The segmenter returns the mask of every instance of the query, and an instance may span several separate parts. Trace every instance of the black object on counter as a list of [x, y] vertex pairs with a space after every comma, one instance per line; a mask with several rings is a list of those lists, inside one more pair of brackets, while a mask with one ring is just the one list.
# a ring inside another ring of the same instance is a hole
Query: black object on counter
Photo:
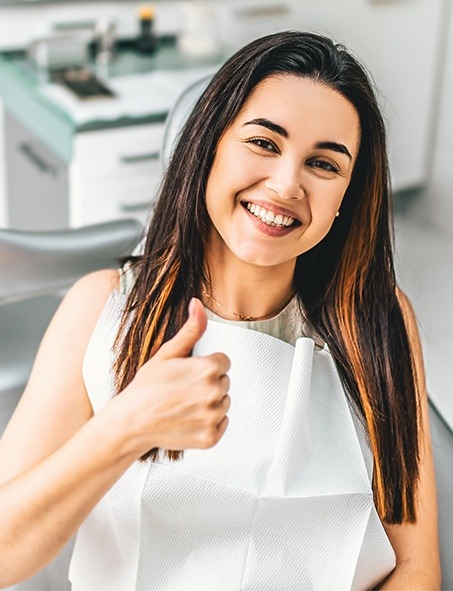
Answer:
[[52, 80], [65, 86], [71, 90], [79, 99], [83, 100], [103, 98], [111, 98], [115, 97], [115, 93], [96, 77], [94, 73], [85, 68], [73, 68], [64, 70], [56, 71], [52, 74]]
[[158, 46], [158, 40], [154, 28], [154, 10], [151, 8], [142, 8], [140, 12], [140, 31], [137, 40], [137, 47], [140, 52], [145, 53], [151, 53], [155, 52]]

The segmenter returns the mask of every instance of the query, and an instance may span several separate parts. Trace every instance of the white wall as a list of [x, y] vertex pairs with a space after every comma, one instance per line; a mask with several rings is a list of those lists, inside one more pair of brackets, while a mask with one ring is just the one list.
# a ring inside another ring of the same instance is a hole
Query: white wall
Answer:
[[448, 25], [448, 40], [445, 55], [444, 74], [443, 85], [440, 98], [440, 107], [437, 131], [436, 143], [431, 146], [432, 154], [432, 176], [426, 204], [427, 212], [432, 221], [450, 235], [453, 235], [453, 112], [452, 108], [453, 102], [453, 10], [452, 3], [449, 4], [450, 10]]

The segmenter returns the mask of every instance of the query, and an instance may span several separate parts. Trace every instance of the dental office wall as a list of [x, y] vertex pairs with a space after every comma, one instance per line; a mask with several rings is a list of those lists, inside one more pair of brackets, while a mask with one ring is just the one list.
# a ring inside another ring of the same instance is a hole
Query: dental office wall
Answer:
[[453, 172], [452, 168], [453, 156], [453, 115], [452, 111], [453, 99], [453, 4], [450, 0], [448, 4], [449, 14], [447, 14], [448, 31], [443, 56], [443, 76], [441, 90], [439, 97], [439, 110], [437, 124], [435, 128], [436, 134], [431, 146], [432, 160], [430, 168], [430, 190], [427, 194], [424, 204], [425, 210], [430, 219], [450, 234], [453, 220]]

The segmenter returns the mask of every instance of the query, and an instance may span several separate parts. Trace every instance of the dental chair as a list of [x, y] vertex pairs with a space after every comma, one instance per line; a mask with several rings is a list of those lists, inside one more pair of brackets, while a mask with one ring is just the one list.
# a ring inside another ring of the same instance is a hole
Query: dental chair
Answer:
[[[38, 346], [49, 322], [67, 289], [82, 275], [102, 268], [119, 266], [117, 258], [130, 254], [141, 237], [143, 226], [136, 220], [120, 220], [72, 230], [45, 232], [31, 232], [0, 229], [0, 437], [25, 387]], [[67, 576], [71, 544], [48, 567], [30, 579], [8, 588], [12, 590], [63, 591], [70, 588]]]

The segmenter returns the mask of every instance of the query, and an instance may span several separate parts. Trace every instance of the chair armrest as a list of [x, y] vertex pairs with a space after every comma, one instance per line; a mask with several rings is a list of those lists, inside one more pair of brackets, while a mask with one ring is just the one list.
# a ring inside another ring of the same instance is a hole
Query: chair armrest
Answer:
[[114, 221], [80, 228], [59, 231], [39, 232], [18, 231], [6, 229], [0, 230], [0, 305], [10, 301], [25, 299], [42, 294], [52, 293], [68, 287], [84, 274], [103, 268], [119, 266], [119, 258], [130, 254], [140, 239], [143, 228], [137, 220], [129, 220]]

